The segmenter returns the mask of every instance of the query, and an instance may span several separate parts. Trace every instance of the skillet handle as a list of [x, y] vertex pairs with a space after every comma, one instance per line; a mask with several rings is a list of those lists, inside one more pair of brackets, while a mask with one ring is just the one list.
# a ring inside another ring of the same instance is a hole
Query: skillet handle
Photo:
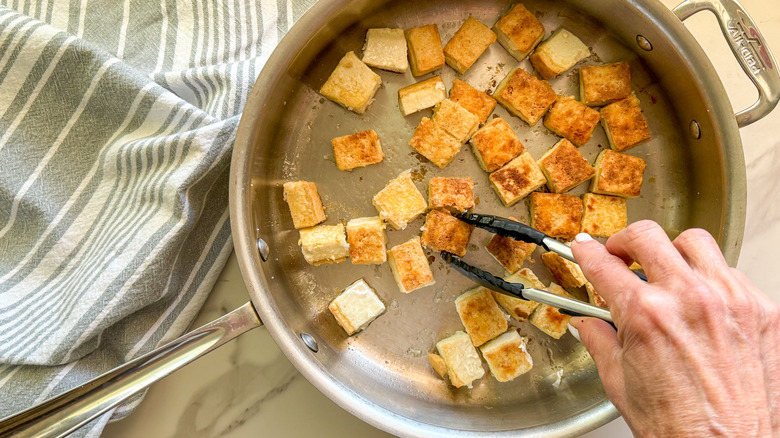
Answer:
[[706, 10], [711, 11], [717, 19], [721, 29], [737, 61], [758, 90], [758, 100], [750, 107], [737, 113], [736, 120], [739, 127], [744, 127], [762, 118], [771, 112], [780, 100], [780, 76], [777, 65], [762, 35], [751, 18], [740, 4], [735, 0], [686, 0], [671, 10], [682, 22], [697, 12]]
[[250, 301], [243, 306], [220, 318], [190, 332], [169, 343], [108, 372], [87, 383], [52, 398], [22, 412], [0, 420], [0, 436], [29, 437], [35, 436], [60, 437], [68, 434], [117, 405], [134, 394], [236, 337], [263, 324]]

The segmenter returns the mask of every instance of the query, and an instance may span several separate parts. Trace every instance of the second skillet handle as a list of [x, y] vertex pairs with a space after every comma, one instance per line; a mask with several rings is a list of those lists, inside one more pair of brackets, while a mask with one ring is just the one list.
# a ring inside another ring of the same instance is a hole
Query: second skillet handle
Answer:
[[58, 437], [66, 435], [107, 411], [129, 397], [198, 358], [215, 349], [239, 335], [263, 325], [250, 301], [243, 306], [216, 320], [192, 331], [171, 342], [106, 373], [93, 380], [22, 412], [0, 420], [0, 437], [10, 436], [19, 437]]
[[735, 0], [686, 0], [671, 10], [682, 21], [698, 12], [706, 10], [713, 12], [717, 19], [724, 35], [737, 61], [756, 87], [759, 95], [758, 100], [750, 107], [737, 113], [736, 118], [739, 127], [744, 127], [762, 118], [774, 109], [780, 99], [780, 74], [776, 63], [762, 35], [751, 18], [740, 4]]

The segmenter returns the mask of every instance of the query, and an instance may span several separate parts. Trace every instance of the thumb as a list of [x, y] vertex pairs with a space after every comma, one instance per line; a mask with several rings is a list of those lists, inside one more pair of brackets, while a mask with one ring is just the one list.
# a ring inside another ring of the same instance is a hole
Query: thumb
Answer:
[[607, 395], [619, 410], [626, 406], [626, 399], [622, 362], [622, 346], [613, 327], [607, 323], [595, 318], [587, 318], [575, 317], [570, 319], [570, 324], [578, 330], [583, 343], [596, 364], [599, 375]]

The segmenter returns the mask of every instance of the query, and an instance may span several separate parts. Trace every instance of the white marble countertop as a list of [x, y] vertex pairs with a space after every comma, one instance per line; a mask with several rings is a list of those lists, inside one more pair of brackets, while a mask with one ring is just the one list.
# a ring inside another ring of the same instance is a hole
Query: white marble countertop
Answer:
[[[315, 436], [322, 437], [350, 436], [376, 437], [388, 435], [362, 422], [330, 401], [301, 376], [279, 350], [265, 330], [261, 328], [246, 334], [154, 385], [139, 408], [128, 418], [108, 425], [103, 435], [108, 438], [148, 436], [163, 437], [177, 436], [196, 437]], [[744, 151], [746, 156], [749, 195], [745, 238], [738, 267], [754, 282], [780, 303], [780, 277], [775, 275], [776, 261], [772, 255], [780, 245], [780, 205], [779, 201], [780, 179], [775, 176], [780, 169], [780, 107], [766, 118], [741, 130]], [[731, 55], [713, 17], [703, 12], [689, 19], [686, 24], [710, 56], [724, 83], [735, 108], [746, 108], [755, 100], [756, 92]], [[193, 325], [204, 324], [243, 304], [248, 298], [234, 254], [228, 262], [214, 290]], [[780, 55], [780, 9], [773, 0], [741, 0], [759, 26], [776, 56]], [[632, 436], [622, 418], [584, 436], [614, 438]], [[676, 5], [677, 0], [662, 0], [669, 7]]]

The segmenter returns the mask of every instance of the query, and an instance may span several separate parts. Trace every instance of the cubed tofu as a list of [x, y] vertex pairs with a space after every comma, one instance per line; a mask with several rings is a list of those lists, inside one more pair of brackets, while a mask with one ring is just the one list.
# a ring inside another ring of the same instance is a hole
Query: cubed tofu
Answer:
[[580, 69], [580, 99], [583, 104], [590, 106], [601, 106], [627, 98], [631, 94], [630, 75], [630, 68], [628, 63], [624, 62], [613, 63], [613, 64], [594, 66], [582, 66]]
[[600, 237], [609, 237], [621, 230], [627, 226], [627, 217], [626, 198], [587, 193], [582, 196], [584, 209], [581, 228], [581, 232]]
[[354, 264], [383, 264], [386, 260], [386, 244], [387, 240], [385, 230], [385, 222], [379, 217], [365, 217], [350, 220], [347, 224], [346, 228], [348, 239], [350, 260]]
[[374, 130], [367, 130], [344, 136], [335, 138], [331, 140], [332, 145], [337, 166], [339, 170], [348, 171], [358, 167], [363, 167], [381, 162], [385, 156], [383, 152], [380, 140], [377, 134]]
[[639, 196], [643, 181], [643, 175], [646, 168], [646, 162], [641, 158], [617, 152], [608, 149], [601, 152], [598, 156], [595, 165], [596, 172], [591, 184], [590, 191], [594, 193], [632, 198]]
[[427, 204], [423, 196], [414, 184], [411, 178], [411, 170], [403, 171], [397, 178], [392, 180], [378, 193], [372, 198], [372, 203], [376, 208], [381, 219], [388, 221], [395, 229], [400, 230], [405, 229], [408, 223], [427, 210]]
[[458, 178], [434, 177], [429, 180], [428, 197], [429, 208], [442, 208], [455, 213], [459, 213], [464, 212], [474, 207], [473, 182], [470, 178]]
[[344, 261], [348, 255], [349, 251], [345, 233], [345, 228], [343, 224], [335, 225], [320, 225], [299, 230], [300, 234], [299, 244], [302, 248], [302, 252], [306, 261], [311, 264], [317, 266], [323, 264], [338, 263]]
[[565, 193], [580, 184], [592, 178], [595, 174], [595, 170], [572, 143], [566, 139], [562, 139], [552, 148], [545, 153], [539, 161], [539, 165], [547, 180], [547, 184], [551, 192], [558, 193]]
[[567, 240], [572, 240], [579, 233], [583, 210], [583, 206], [580, 198], [571, 195], [534, 192], [531, 196], [530, 210], [531, 222], [532, 227], [550, 236]]
[[478, 117], [450, 99], [444, 99], [436, 105], [433, 115], [433, 120], [442, 127], [450, 134], [463, 144], [477, 131], [480, 123]]
[[[521, 241], [510, 238], [497, 235], [493, 235], [485, 246], [488, 253], [492, 256], [511, 274], [517, 272], [528, 257], [536, 248], [536, 244]], [[510, 217], [511, 220], [517, 221], [516, 218]]]
[[482, 355], [487, 363], [492, 374], [499, 382], [507, 382], [531, 370], [533, 366], [532, 356], [528, 353], [525, 339], [520, 336], [517, 330], [512, 329], [492, 340], [480, 347]]
[[473, 381], [484, 376], [484, 370], [478, 353], [467, 334], [463, 331], [459, 331], [449, 337], [442, 340], [437, 343], [437, 349], [446, 364], [447, 370], [447, 374], [453, 386], [457, 388], [464, 386], [471, 386]]
[[283, 188], [283, 196], [290, 209], [294, 227], [298, 229], [311, 227], [320, 223], [326, 220], [326, 216], [315, 183], [304, 181], [298, 181], [284, 183]]
[[342, 59], [321, 88], [320, 93], [325, 97], [359, 114], [363, 114], [370, 103], [381, 84], [381, 78], [357, 57], [351, 50]]
[[491, 291], [483, 287], [477, 287], [466, 292], [456, 298], [455, 303], [456, 309], [465, 328], [474, 346], [479, 346], [503, 333], [507, 330], [508, 326], [507, 318], [501, 310], [492, 295]]
[[558, 75], [568, 70], [580, 61], [590, 56], [590, 50], [578, 37], [565, 29], [561, 28], [552, 34], [550, 38], [541, 43], [529, 59], [534, 67], [544, 79], [548, 79]]
[[500, 118], [494, 118], [475, 133], [469, 141], [472, 146], [472, 150], [476, 157], [481, 167], [488, 172], [492, 172], [499, 169], [505, 164], [522, 153], [525, 149], [523, 145], [507, 122]]
[[549, 110], [544, 120], [544, 125], [551, 131], [557, 135], [569, 140], [575, 145], [580, 147], [586, 144], [592, 136], [594, 129], [599, 123], [601, 116], [599, 112], [577, 101], [572, 96], [559, 96], [556, 101]]
[[443, 379], [447, 376], [447, 367], [445, 362], [443, 358], [438, 354], [433, 353], [429, 353], [428, 358], [431, 365], [435, 372]]
[[545, 31], [544, 27], [537, 17], [522, 4], [516, 4], [510, 10], [498, 20], [493, 29], [497, 36], [499, 43], [515, 58], [521, 62], [541, 41], [545, 35]]
[[408, 68], [407, 51], [407, 45], [403, 29], [385, 28], [374, 28], [367, 31], [365, 44], [363, 50], [363, 56], [362, 61], [372, 67], [400, 73], [406, 72]]
[[612, 103], [601, 109], [602, 123], [606, 133], [612, 149], [621, 152], [625, 151], [651, 138], [647, 122], [642, 112], [639, 99], [632, 93], [628, 98]]
[[[535, 326], [541, 331], [555, 339], [560, 339], [566, 333], [570, 316], [561, 313], [557, 308], [544, 304], [540, 304], [529, 318], [529, 322]], [[572, 298], [562, 287], [552, 282], [546, 290], [557, 295]]]
[[595, 289], [591, 282], [586, 282], [585, 287], [588, 297], [589, 303], [591, 304], [605, 309], [609, 309], [609, 305], [599, 293]]
[[467, 110], [478, 117], [481, 123], [485, 123], [490, 115], [493, 111], [497, 103], [495, 99], [489, 95], [476, 89], [465, 82], [458, 79], [454, 79], [449, 98], [460, 105]]
[[401, 292], [408, 293], [414, 290], [431, 285], [435, 283], [427, 258], [422, 248], [419, 236], [415, 237], [406, 242], [392, 247], [388, 252], [388, 262], [397, 284]]
[[499, 103], [511, 113], [519, 117], [531, 126], [535, 125], [544, 115], [552, 104], [556, 101], [557, 95], [548, 82], [535, 77], [521, 68], [516, 68], [503, 79], [493, 94]]
[[542, 261], [554, 278], [556, 283], [566, 288], [575, 288], [582, 287], [587, 281], [579, 266], [571, 261], [565, 259], [559, 255], [553, 252], [546, 252], [541, 257]]
[[438, 103], [446, 98], [446, 88], [440, 75], [421, 81], [398, 90], [399, 101], [399, 107], [403, 115], [407, 116], [411, 114], [424, 109], [433, 107]]
[[362, 278], [346, 288], [343, 292], [330, 303], [328, 307], [338, 323], [347, 333], [350, 336], [362, 330], [366, 327], [377, 317], [385, 311], [385, 306], [369, 285]]
[[[527, 320], [530, 315], [539, 304], [537, 302], [513, 297], [493, 291], [494, 298], [501, 307], [513, 318], [521, 322]], [[527, 288], [544, 289], [544, 285], [539, 280], [535, 274], [529, 268], [524, 268], [519, 271], [511, 275], [504, 278], [507, 281], [513, 283], [521, 283]]]
[[445, 251], [462, 257], [466, 253], [470, 237], [472, 230], [472, 226], [454, 217], [448, 212], [444, 210], [431, 210], [428, 214], [422, 231], [421, 242], [425, 247], [439, 251]]
[[446, 63], [461, 74], [465, 73], [493, 42], [496, 41], [496, 34], [491, 29], [470, 15], [445, 46], [443, 50]]
[[509, 207], [546, 184], [547, 180], [536, 161], [532, 157], [529, 152], [525, 151], [500, 169], [490, 174], [489, 179], [493, 188], [496, 192], [504, 204]]
[[463, 144], [446, 130], [436, 121], [423, 117], [416, 129], [414, 134], [408, 143], [412, 148], [440, 168], [444, 168], [448, 165], [461, 149]]
[[444, 66], [445, 60], [438, 28], [436, 24], [431, 24], [425, 26], [409, 29], [405, 33], [408, 45], [410, 64], [413, 76], [420, 76], [432, 72]]

